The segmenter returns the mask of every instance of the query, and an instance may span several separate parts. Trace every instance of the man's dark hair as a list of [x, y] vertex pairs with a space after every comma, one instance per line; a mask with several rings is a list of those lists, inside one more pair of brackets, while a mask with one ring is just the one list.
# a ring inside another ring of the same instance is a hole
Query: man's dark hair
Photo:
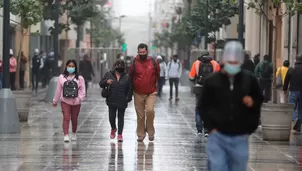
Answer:
[[283, 63], [284, 68], [285, 67], [289, 67], [290, 63], [289, 60], [285, 60]]
[[114, 65], [114, 67], [116, 67], [125, 68], [125, 64], [126, 65], [124, 60], [119, 59], [117, 60], [116, 61]]
[[138, 46], [138, 50], [141, 49], [145, 48], [148, 52], [148, 46], [146, 44], [142, 43], [141, 42]]
[[172, 58], [178, 58], [178, 55], [176, 54], [172, 56], [174, 57]]
[[249, 60], [250, 59], [250, 55], [246, 52], [245, 53], [245, 60]]
[[268, 55], [264, 55], [264, 60], [269, 61], [270, 61], [270, 56]]

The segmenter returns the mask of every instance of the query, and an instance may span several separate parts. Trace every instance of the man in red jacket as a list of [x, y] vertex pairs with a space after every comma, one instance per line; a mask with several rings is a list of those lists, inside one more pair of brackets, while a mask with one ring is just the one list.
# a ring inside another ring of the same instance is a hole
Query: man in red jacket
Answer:
[[147, 131], [150, 142], [154, 140], [154, 135], [155, 131], [154, 126], [154, 108], [157, 96], [157, 82], [160, 77], [160, 68], [157, 62], [152, 58], [148, 56], [148, 46], [142, 43], [138, 45], [138, 55], [134, 59], [130, 67], [129, 73], [132, 84], [134, 95], [134, 103], [137, 115], [137, 131], [138, 141], [143, 141], [145, 137]]

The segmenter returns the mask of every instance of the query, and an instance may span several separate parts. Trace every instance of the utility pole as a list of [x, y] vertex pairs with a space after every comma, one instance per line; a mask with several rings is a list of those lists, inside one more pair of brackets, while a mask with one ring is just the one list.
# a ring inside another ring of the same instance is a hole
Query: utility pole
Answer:
[[[292, 44], [291, 41], [292, 43], [291, 35], [292, 37], [291, 31], [292, 27], [291, 29], [291, 13], [289, 13], [288, 18], [288, 59], [290, 62], [290, 58], [292, 49]], [[291, 6], [289, 6], [289, 9], [291, 9]]]
[[244, 40], [243, 36], [244, 30], [244, 0], [239, 0], [239, 15], [238, 30], [238, 41], [241, 42], [242, 46], [244, 46]]
[[19, 133], [21, 132], [18, 113], [17, 108], [16, 101], [15, 97], [10, 89], [9, 83], [10, 79], [9, 74], [9, 61], [10, 39], [10, 0], [4, 0], [3, 9], [3, 89], [0, 90], [0, 133]]
[[60, 6], [60, 0], [55, 0], [55, 22], [54, 27], [55, 25], [54, 36], [54, 51], [55, 59], [53, 68], [54, 70], [54, 75], [51, 80], [50, 80], [48, 89], [45, 100], [47, 102], [52, 102], [55, 95], [59, 73], [58, 69], [59, 69], [58, 65], [59, 51], [59, 24], [60, 10], [59, 12]]

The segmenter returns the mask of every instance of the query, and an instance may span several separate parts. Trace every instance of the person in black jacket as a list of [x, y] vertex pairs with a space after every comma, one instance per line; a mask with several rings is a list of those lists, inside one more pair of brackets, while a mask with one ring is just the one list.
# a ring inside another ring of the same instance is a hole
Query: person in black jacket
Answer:
[[293, 115], [293, 121], [295, 121], [294, 131], [295, 129], [298, 133], [299, 132], [301, 131], [302, 111], [302, 85], [302, 79], [301, 75], [302, 71], [302, 55], [301, 55], [297, 57], [296, 60], [294, 68], [289, 68], [287, 73], [285, 77], [283, 88], [285, 94], [287, 94], [288, 86], [289, 88], [289, 103], [297, 105], [296, 106]]
[[238, 41], [233, 41], [226, 44], [222, 58], [224, 66], [221, 71], [213, 74], [206, 79], [203, 88], [202, 93], [199, 100], [198, 109], [206, 127], [210, 132], [206, 149], [210, 171], [232, 171], [236, 170], [241, 171], [246, 171], [248, 159], [248, 138], [258, 127], [260, 115], [260, 109], [263, 102], [263, 97], [257, 80], [251, 73], [241, 70], [241, 64], [243, 63], [244, 53], [242, 45]]
[[105, 88], [107, 87], [109, 92], [110, 92], [108, 97], [106, 97], [106, 101], [107, 105], [109, 108], [109, 119], [110, 123], [112, 130], [111, 128], [110, 138], [113, 139], [115, 138], [117, 129], [116, 128], [116, 114], [118, 111], [118, 141], [123, 141], [123, 137], [122, 135], [124, 124], [124, 117], [125, 111], [127, 107], [128, 102], [130, 102], [132, 98], [132, 93], [130, 86], [130, 82], [128, 74], [125, 71], [125, 64], [124, 60], [118, 59], [115, 64], [115, 68], [105, 73], [104, 77], [100, 82], [100, 87], [104, 89]]
[[241, 67], [243, 69], [252, 72], [250, 73], [254, 73], [255, 67], [254, 63], [250, 58], [249, 54], [247, 53], [245, 53], [245, 57], [244, 62]]
[[88, 83], [92, 81], [92, 76], [94, 77], [95, 75], [93, 69], [92, 63], [87, 54], [86, 54], [83, 56], [83, 60], [80, 61], [79, 70], [80, 68], [80, 74], [84, 77], [85, 81], [86, 92], [86, 96], [87, 98], [88, 90], [87, 92], [88, 88]]

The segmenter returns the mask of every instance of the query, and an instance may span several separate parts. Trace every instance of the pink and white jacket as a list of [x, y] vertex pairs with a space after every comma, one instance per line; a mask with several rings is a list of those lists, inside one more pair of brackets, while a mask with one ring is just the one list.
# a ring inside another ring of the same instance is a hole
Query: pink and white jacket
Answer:
[[15, 57], [11, 57], [10, 60], [10, 67], [9, 71], [12, 73], [17, 71], [17, 61]]
[[65, 78], [64, 75], [61, 74], [58, 79], [56, 92], [53, 101], [54, 104], [57, 104], [59, 100], [66, 103], [70, 105], [77, 105], [81, 104], [81, 103], [84, 99], [86, 94], [85, 91], [85, 81], [83, 77], [81, 76], [78, 77], [78, 80], [76, 79], [73, 80], [76, 81], [78, 85], [78, 97], [74, 98], [64, 98], [63, 95], [63, 87], [65, 81], [66, 83], [67, 79], [70, 80], [71, 80], [75, 77], [69, 77]]

